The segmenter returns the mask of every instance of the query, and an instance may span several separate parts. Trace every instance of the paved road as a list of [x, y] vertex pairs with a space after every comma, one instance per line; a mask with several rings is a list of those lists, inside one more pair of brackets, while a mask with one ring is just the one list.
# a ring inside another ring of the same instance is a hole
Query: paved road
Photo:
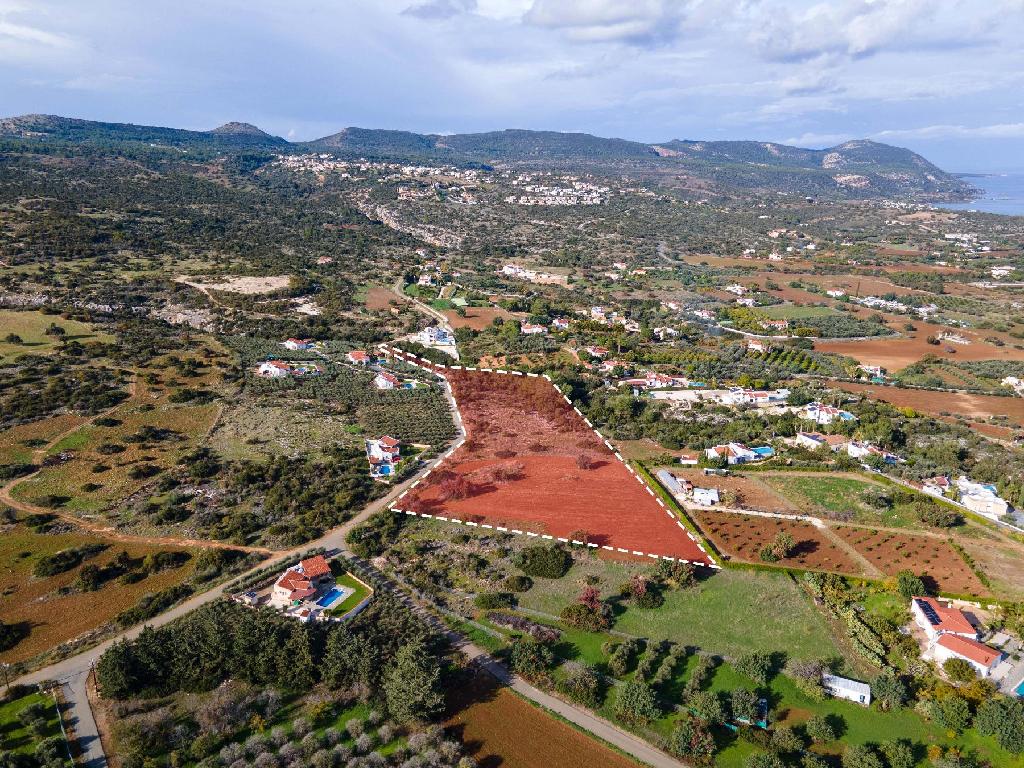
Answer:
[[65, 721], [74, 733], [76, 742], [80, 755], [80, 763], [87, 768], [106, 768], [107, 763], [97, 726], [87, 696], [86, 688], [89, 668], [77, 672], [62, 681], [64, 697], [68, 705], [64, 715]]

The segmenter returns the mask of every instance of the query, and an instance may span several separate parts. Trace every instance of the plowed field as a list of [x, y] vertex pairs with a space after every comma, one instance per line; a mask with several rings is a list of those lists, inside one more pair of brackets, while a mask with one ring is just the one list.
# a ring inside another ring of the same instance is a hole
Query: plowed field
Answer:
[[465, 443], [400, 504], [402, 509], [567, 538], [584, 538], [597, 545], [627, 550], [631, 554], [666, 556], [707, 563], [708, 558], [670, 512], [656, 502], [655, 498], [585, 423], [550, 382], [542, 378], [450, 370], [444, 372], [452, 387], [468, 435]]
[[963, 594], [982, 596], [990, 593], [956, 551], [946, 541], [928, 536], [920, 536], [845, 526], [833, 526], [834, 532], [856, 548], [859, 553], [887, 575], [892, 576], [903, 570], [909, 570], [933, 582], [930, 586], [944, 593]]
[[863, 575], [863, 568], [838, 546], [820, 529], [808, 522], [733, 513], [701, 510], [693, 513], [705, 535], [712, 541], [719, 552], [734, 559], [760, 564], [760, 551], [775, 538], [778, 533], [788, 532], [797, 544], [791, 556], [779, 561], [777, 565], [817, 570], [832, 571], [846, 574]]

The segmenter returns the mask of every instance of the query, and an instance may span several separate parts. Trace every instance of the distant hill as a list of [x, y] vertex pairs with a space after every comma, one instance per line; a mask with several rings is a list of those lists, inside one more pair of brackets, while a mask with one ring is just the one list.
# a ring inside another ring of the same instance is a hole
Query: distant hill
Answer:
[[338, 156], [413, 162], [552, 167], [654, 176], [681, 175], [705, 180], [719, 187], [821, 196], [862, 198], [899, 196], [930, 200], [970, 199], [977, 192], [966, 180], [943, 171], [911, 150], [865, 140], [850, 141], [827, 149], [815, 150], [768, 142], [674, 140], [651, 145], [640, 142], [575, 133], [514, 129], [483, 133], [444, 135], [352, 127], [313, 141], [293, 143], [269, 134], [248, 123], [230, 122], [208, 132], [90, 121], [44, 115], [28, 115], [0, 120], [0, 137], [101, 145], [129, 143], [226, 151], [329, 152]]
[[48, 115], [26, 115], [18, 117], [0, 119], [0, 136], [99, 145], [126, 143], [139, 143], [179, 147], [202, 146], [225, 149], [258, 148], [281, 148], [289, 145], [285, 139], [272, 136], [251, 125], [243, 123], [228, 123], [211, 131], [195, 131], [180, 129], [91, 121]]

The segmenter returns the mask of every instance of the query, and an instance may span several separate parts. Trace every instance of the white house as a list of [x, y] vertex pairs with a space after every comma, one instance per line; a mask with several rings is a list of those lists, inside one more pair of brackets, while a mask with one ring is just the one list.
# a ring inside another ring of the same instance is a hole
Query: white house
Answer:
[[982, 678], [988, 677], [1003, 658], [1003, 653], [976, 640], [953, 634], [942, 634], [934, 644], [932, 648], [932, 653], [935, 660], [940, 665], [951, 658], [958, 658], [968, 662]]
[[738, 284], [732, 284], [724, 287], [723, 290], [734, 294], [738, 296], [743, 296], [748, 290], [743, 286]]
[[955, 608], [944, 605], [934, 598], [930, 597], [912, 597], [910, 605], [911, 613], [915, 622], [925, 633], [931, 642], [935, 642], [943, 635], [953, 635], [977, 641], [978, 634], [976, 629], [963, 612]]
[[585, 351], [593, 357], [602, 358], [609, 354], [609, 350], [603, 347], [597, 346], [585, 346]]
[[392, 374], [386, 371], [379, 371], [373, 379], [373, 383], [376, 388], [382, 390], [391, 390], [401, 385], [400, 380]]
[[873, 377], [881, 377], [884, 373], [884, 369], [880, 366], [860, 364], [857, 368]]
[[697, 453], [686, 452], [682, 452], [679, 458], [679, 464], [686, 466], [696, 466], [699, 460]]
[[546, 333], [546, 329], [543, 325], [527, 323], [522, 323], [520, 331], [522, 335], [538, 335]]
[[289, 375], [291, 371], [291, 366], [284, 361], [272, 360], [263, 363], [256, 369], [259, 376], [271, 378], [281, 378]]
[[1014, 376], [1007, 376], [1000, 381], [1001, 385], [1012, 388], [1017, 394], [1024, 394], [1024, 380]]
[[852, 440], [845, 444], [847, 454], [852, 458], [859, 459], [874, 456], [878, 456], [887, 464], [895, 464], [900, 459], [896, 455], [879, 448], [871, 443], [862, 441]]
[[347, 353], [346, 357], [350, 363], [361, 365], [368, 365], [371, 361], [371, 357], [365, 350], [354, 350]]
[[815, 421], [818, 425], [827, 425], [831, 424], [835, 421], [857, 421], [857, 417], [853, 414], [842, 409], [833, 406], [829, 406], [819, 402], [813, 402], [808, 404], [798, 411], [798, 416], [803, 419]]
[[754, 390], [737, 387], [732, 387], [727, 394], [721, 397], [721, 403], [728, 405], [738, 405], [743, 404], [766, 405], [784, 402], [791, 392], [787, 389], [767, 390]]
[[439, 345], [444, 346], [449, 346], [455, 344], [454, 336], [446, 329], [436, 326], [431, 326], [422, 330], [418, 335], [418, 340], [423, 344], [427, 346]]
[[568, 330], [570, 325], [570, 321], [566, 318], [555, 318], [552, 323], [552, 327], [558, 330]]
[[755, 339], [747, 339], [746, 346], [748, 350], [762, 353], [767, 351], [768, 347], [763, 341]]
[[290, 350], [307, 350], [313, 348], [314, 342], [309, 339], [300, 339], [290, 338], [281, 343], [283, 346]]
[[965, 476], [960, 476], [957, 481], [960, 503], [968, 509], [996, 521], [1008, 512], [1009, 506], [1007, 502], [998, 496], [997, 490], [994, 485], [973, 482]]
[[827, 435], [816, 432], [807, 432], [799, 431], [793, 442], [797, 445], [812, 450], [816, 450], [823, 447], [828, 447], [829, 450], [836, 452], [848, 447], [849, 439], [842, 435]]
[[846, 294], [845, 291], [838, 289], [830, 289], [826, 291], [826, 295], [832, 298], [841, 298], [847, 295]]
[[724, 458], [729, 465], [740, 464], [755, 460], [759, 458], [757, 454], [745, 445], [738, 443], [729, 443], [706, 449], [705, 453], [708, 458], [715, 460]]
[[871, 689], [869, 684], [825, 673], [822, 677], [822, 685], [826, 692], [833, 697], [845, 699], [866, 706], [870, 705], [871, 699]]

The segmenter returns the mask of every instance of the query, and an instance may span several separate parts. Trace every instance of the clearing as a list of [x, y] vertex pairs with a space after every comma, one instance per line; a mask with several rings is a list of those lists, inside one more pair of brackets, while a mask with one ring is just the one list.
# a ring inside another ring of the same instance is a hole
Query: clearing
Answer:
[[588, 542], [635, 554], [668, 556], [706, 564], [710, 561], [672, 513], [656, 502], [653, 491], [633, 475], [545, 378], [450, 370], [444, 372], [452, 387], [467, 434], [466, 441], [403, 502], [402, 509]]
[[[94, 536], [76, 532], [41, 534], [33, 532], [21, 525], [4, 526], [0, 538], [0, 615], [6, 623], [26, 626], [30, 633], [14, 647], [0, 654], [0, 661], [11, 663], [29, 659], [60, 644], [74, 639], [109, 622], [121, 611], [134, 607], [143, 596], [183, 582], [194, 571], [194, 558], [183, 565], [148, 575], [134, 583], [124, 583], [116, 578], [105, 582], [95, 591], [84, 592], [73, 586], [84, 564], [106, 566], [123, 549], [133, 561], [140, 561], [151, 553], [171, 551], [188, 552], [184, 548], [148, 546], [143, 544], [112, 542]], [[67, 549], [91, 546], [106, 546], [103, 550], [70, 570], [47, 577], [34, 577], [33, 570], [39, 558]]]
[[494, 320], [499, 317], [507, 320], [519, 318], [504, 309], [492, 307], [465, 307], [465, 316], [461, 316], [454, 310], [446, 310], [444, 314], [452, 328], [466, 327], [477, 331], [482, 330], [492, 325]]
[[288, 288], [291, 282], [291, 277], [286, 275], [278, 276], [256, 277], [239, 276], [224, 278], [219, 282], [203, 282], [203, 278], [184, 276], [177, 277], [174, 281], [196, 288], [202, 292], [217, 291], [250, 295], [270, 293]]
[[[113, 337], [108, 334], [97, 331], [89, 324], [55, 315], [46, 314], [40, 311], [21, 311], [2, 309], [0, 313], [0, 363], [9, 363], [17, 357], [27, 354], [48, 354], [62, 341], [77, 341], [81, 343], [98, 342], [113, 342]], [[63, 328], [65, 333], [62, 337], [46, 335], [46, 331], [52, 324]], [[5, 340], [9, 333], [21, 337], [21, 343], [9, 342]]]

